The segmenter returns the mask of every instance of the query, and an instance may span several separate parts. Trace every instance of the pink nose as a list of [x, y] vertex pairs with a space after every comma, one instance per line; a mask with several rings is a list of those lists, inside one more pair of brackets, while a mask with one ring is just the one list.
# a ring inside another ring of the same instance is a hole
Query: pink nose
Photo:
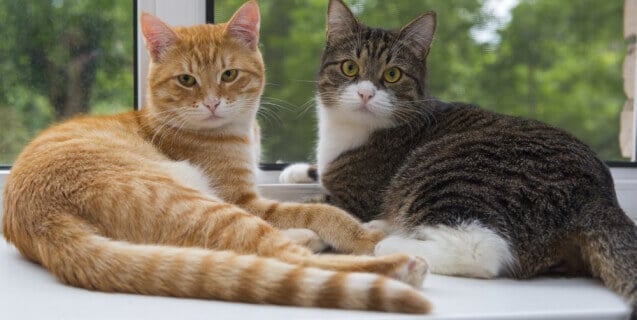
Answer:
[[358, 94], [364, 103], [366, 103], [374, 97], [375, 93], [373, 90], [365, 89], [359, 89], [358, 92]]
[[210, 103], [205, 103], [205, 105], [211, 112], [215, 112], [220, 103], [221, 102], [218, 101]]

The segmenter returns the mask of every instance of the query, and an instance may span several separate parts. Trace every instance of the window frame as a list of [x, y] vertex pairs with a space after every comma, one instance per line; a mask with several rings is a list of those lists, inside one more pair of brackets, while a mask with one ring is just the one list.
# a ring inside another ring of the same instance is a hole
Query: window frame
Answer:
[[138, 19], [141, 12], [147, 12], [158, 17], [170, 25], [183, 25], [185, 26], [199, 24], [208, 22], [212, 23], [214, 18], [214, 7], [214, 1], [210, 0], [189, 0], [186, 7], [183, 2], [171, 0], [135, 0], [133, 9], [135, 16], [134, 20], [135, 36], [135, 57], [136, 64], [135, 85], [136, 103], [135, 110], [139, 110], [143, 108], [146, 97], [146, 80], [148, 72], [148, 67], [150, 60], [144, 44], [141, 32], [138, 32], [139, 23]]

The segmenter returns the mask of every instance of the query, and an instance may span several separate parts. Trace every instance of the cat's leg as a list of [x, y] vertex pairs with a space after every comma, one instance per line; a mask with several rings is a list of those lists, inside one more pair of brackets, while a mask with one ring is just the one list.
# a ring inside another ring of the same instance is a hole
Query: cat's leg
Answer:
[[291, 229], [287, 229], [281, 230], [281, 233], [292, 241], [293, 243], [304, 246], [308, 248], [313, 252], [317, 253], [325, 250], [330, 246], [322, 240], [315, 232], [309, 229], [297, 228], [293, 228]]
[[219, 250], [231, 250], [239, 254], [254, 254], [265, 257], [270, 257], [293, 264], [339, 271], [350, 271], [369, 272], [386, 275], [401, 281], [416, 285], [423, 282], [426, 265], [422, 260], [402, 254], [385, 257], [362, 257], [338, 255], [328, 256], [316, 256], [308, 249], [296, 244], [269, 223], [237, 206], [222, 201], [176, 182], [173, 178], [163, 172], [155, 172], [147, 170], [125, 172], [111, 178], [108, 184], [101, 185], [100, 192], [87, 195], [86, 200], [87, 210], [100, 211], [101, 215], [91, 215], [92, 220], [102, 236], [138, 244], [159, 244], [184, 247], [195, 247]]
[[375, 249], [375, 255], [380, 256], [398, 253], [404, 253], [424, 257], [429, 264], [431, 273], [481, 278], [493, 278], [506, 273], [514, 259], [511, 253], [508, 242], [493, 231], [478, 224], [473, 223], [456, 226], [431, 226], [422, 227], [410, 238], [398, 236], [390, 236], [379, 242]]
[[314, 203], [306, 204], [280, 202], [254, 197], [238, 201], [237, 205], [258, 216], [280, 229], [297, 228], [306, 228], [315, 232], [326, 242], [338, 251], [346, 253], [367, 254], [372, 254], [375, 246], [385, 235], [383, 231], [366, 229], [359, 221], [344, 211], [331, 205]]

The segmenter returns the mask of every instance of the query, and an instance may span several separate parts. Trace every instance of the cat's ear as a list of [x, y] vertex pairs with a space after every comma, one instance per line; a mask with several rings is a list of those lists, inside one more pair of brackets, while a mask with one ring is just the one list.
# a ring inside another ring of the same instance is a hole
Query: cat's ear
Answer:
[[143, 12], [141, 16], [141, 27], [144, 37], [147, 49], [153, 61], [159, 61], [161, 54], [177, 40], [177, 36], [172, 29], [158, 18], [150, 14]]
[[327, 37], [328, 41], [332, 41], [344, 35], [350, 34], [358, 29], [359, 25], [358, 22], [352, 12], [342, 0], [330, 0], [327, 13]]
[[399, 40], [408, 47], [412, 49], [419, 59], [424, 60], [427, 56], [435, 33], [436, 25], [436, 12], [430, 11], [418, 17], [408, 24], [400, 31]]
[[246, 3], [236, 11], [226, 26], [225, 33], [230, 37], [237, 40], [251, 50], [256, 50], [258, 44], [260, 24], [260, 15], [258, 6], [254, 0], [251, 0]]

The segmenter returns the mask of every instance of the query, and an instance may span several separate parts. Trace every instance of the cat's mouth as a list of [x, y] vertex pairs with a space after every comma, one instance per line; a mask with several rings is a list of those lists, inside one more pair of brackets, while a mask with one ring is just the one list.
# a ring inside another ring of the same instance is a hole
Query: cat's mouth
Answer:
[[369, 106], [365, 104], [361, 104], [361, 105], [353, 111], [357, 112], [368, 113], [373, 114], [373, 112], [374, 111], [370, 110]]
[[221, 119], [224, 119], [224, 117], [219, 116], [215, 114], [211, 114], [205, 118], [204, 121], [213, 121]]

